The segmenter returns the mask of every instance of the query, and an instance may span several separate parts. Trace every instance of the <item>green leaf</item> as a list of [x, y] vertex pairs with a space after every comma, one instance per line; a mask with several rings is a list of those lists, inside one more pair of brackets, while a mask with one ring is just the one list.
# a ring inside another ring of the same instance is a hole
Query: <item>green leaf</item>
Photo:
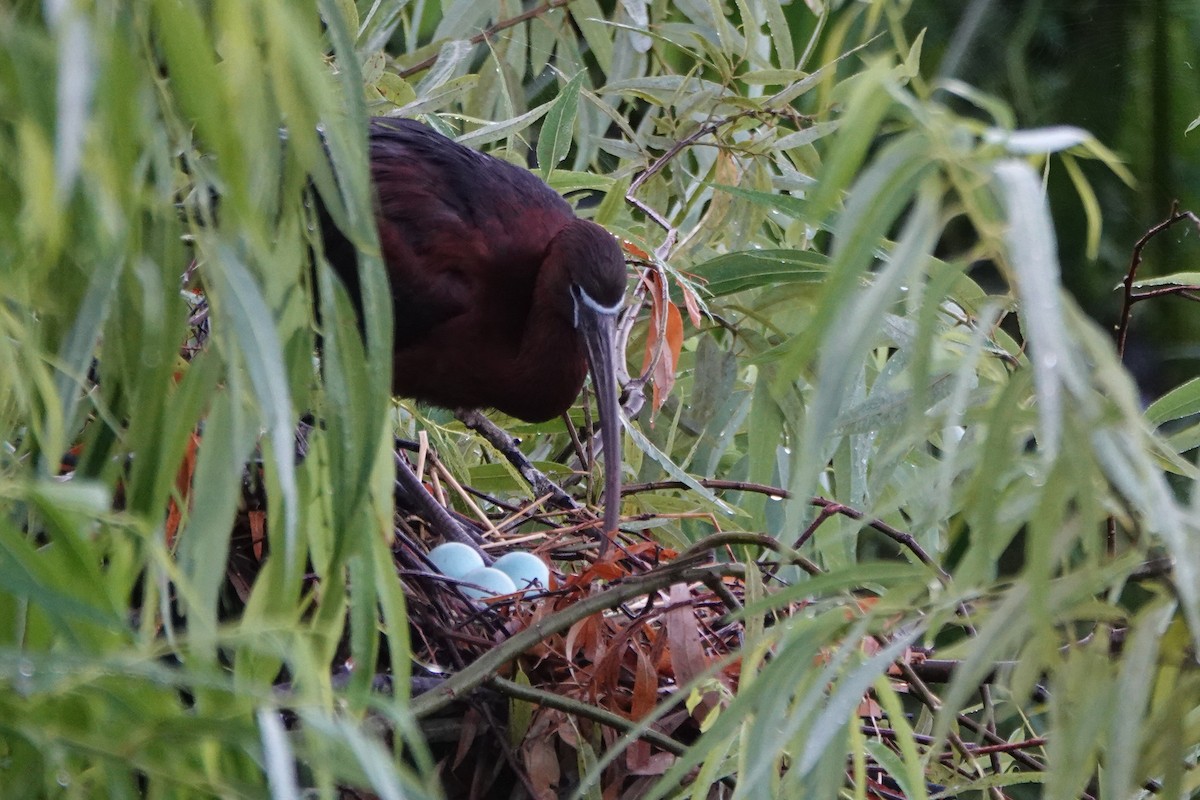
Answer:
[[733, 515], [736, 511], [719, 498], [710, 490], [706, 488], [684, 470], [674, 463], [670, 456], [658, 448], [643, 434], [627, 420], [622, 417], [622, 423], [627, 434], [638, 448], [644, 453], [649, 456], [664, 469], [671, 479], [682, 482], [699, 497], [729, 515]]
[[1157, 426], [1167, 422], [1179, 419], [1200, 413], [1200, 378], [1193, 378], [1182, 385], [1172, 390], [1149, 406], [1145, 412], [1146, 419], [1152, 424]]
[[1016, 280], [1016, 289], [1025, 309], [1021, 319], [1030, 347], [1037, 395], [1040, 427], [1039, 445], [1052, 460], [1059, 448], [1064, 404], [1063, 386], [1076, 395], [1084, 394], [1085, 378], [1079, 373], [1064, 322], [1056, 243], [1044, 192], [1038, 175], [1024, 161], [1008, 160], [996, 165], [994, 173], [1009, 219], [1005, 238]]
[[283, 529], [280, 533], [285, 585], [298, 587], [300, 547], [298, 537], [298, 494], [295, 471], [294, 421], [290, 394], [282, 366], [285, 362], [272, 314], [251, 274], [241, 260], [227, 245], [218, 244], [216, 250], [217, 259], [211, 262], [207, 277], [213, 298], [214, 309], [228, 338], [228, 344], [239, 357], [264, 419], [271, 446], [270, 451], [281, 490]]
[[555, 166], [565, 158], [570, 149], [574, 135], [574, 129], [578, 108], [579, 97], [585, 73], [581, 70], [562, 89], [548, 111], [539, 136], [537, 147], [538, 163], [544, 179], [548, 178]]
[[692, 268], [688, 271], [703, 281], [703, 288], [715, 298], [755, 288], [796, 283], [801, 284], [816, 284], [828, 278], [829, 257], [817, 252], [792, 250], [753, 250], [723, 255]]
[[1191, 287], [1200, 286], [1200, 272], [1179, 272], [1137, 280], [1132, 283], [1133, 288], [1141, 288], [1171, 286], [1180, 286]]

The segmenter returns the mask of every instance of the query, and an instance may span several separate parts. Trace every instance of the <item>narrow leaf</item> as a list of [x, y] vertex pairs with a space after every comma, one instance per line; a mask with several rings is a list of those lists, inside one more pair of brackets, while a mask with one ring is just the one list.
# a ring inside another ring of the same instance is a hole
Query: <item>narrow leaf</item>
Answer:
[[578, 108], [579, 97], [585, 72], [581, 70], [564, 86], [548, 111], [539, 136], [537, 147], [537, 158], [543, 178], [548, 178], [554, 167], [564, 159], [570, 150]]

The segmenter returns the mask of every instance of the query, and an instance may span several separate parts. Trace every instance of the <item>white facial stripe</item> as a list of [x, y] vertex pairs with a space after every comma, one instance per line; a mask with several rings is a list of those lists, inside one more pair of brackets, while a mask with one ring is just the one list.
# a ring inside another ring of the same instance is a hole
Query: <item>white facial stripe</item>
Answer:
[[589, 296], [586, 291], [580, 288], [578, 293], [580, 298], [590, 309], [597, 313], [607, 315], [616, 315], [623, 307], [623, 298], [615, 304], [611, 306], [606, 306], [599, 303]]

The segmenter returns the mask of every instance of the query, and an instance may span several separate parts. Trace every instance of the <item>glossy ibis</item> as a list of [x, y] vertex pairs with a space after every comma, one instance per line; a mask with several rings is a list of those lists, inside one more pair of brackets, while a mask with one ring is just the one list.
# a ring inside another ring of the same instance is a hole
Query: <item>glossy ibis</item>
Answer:
[[[528, 170], [462, 146], [417, 121], [376, 117], [371, 123], [369, 149], [380, 243], [394, 309], [394, 393], [452, 409], [492, 408], [529, 422], [545, 421], [566, 411], [577, 398], [589, 368], [597, 399], [605, 467], [604, 532], [613, 532], [619, 515], [620, 451], [614, 341], [615, 319], [623, 304], [626, 276], [622, 252], [614, 237], [597, 224], [576, 217], [568, 203]], [[360, 310], [356, 250], [323, 213], [322, 228], [326, 257]]]

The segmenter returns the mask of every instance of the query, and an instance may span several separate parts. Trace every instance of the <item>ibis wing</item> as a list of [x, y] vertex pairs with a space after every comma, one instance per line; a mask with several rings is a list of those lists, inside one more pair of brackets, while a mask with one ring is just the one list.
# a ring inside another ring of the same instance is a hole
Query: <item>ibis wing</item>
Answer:
[[372, 122], [370, 143], [372, 175], [376, 190], [378, 223], [384, 258], [389, 270], [395, 307], [397, 346], [404, 347], [477, 304], [503, 302], [496, 289], [528, 293], [542, 253], [531, 250], [530, 241], [542, 247], [552, 234], [539, 228], [556, 229], [573, 216], [565, 201], [525, 169], [462, 146], [415, 121], [384, 118]]

